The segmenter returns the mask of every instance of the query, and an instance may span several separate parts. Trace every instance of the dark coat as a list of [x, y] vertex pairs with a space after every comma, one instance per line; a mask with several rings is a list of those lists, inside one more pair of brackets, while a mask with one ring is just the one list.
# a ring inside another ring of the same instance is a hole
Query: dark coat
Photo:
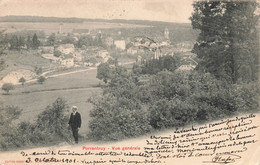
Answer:
[[81, 126], [81, 117], [80, 113], [76, 112], [76, 113], [74, 116], [72, 112], [69, 120], [69, 123], [68, 123], [71, 127], [76, 128], [80, 128]]

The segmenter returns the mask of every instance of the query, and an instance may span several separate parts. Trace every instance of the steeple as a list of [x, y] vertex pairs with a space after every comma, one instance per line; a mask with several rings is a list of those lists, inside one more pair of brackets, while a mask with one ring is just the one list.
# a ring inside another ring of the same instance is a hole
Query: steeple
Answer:
[[164, 35], [165, 39], [169, 40], [169, 31], [167, 27], [166, 26], [164, 33]]

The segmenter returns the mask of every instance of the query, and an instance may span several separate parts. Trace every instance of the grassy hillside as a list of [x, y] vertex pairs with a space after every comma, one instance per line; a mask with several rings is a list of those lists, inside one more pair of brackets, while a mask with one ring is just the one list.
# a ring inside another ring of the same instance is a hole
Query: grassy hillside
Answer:
[[7, 51], [7, 54], [0, 57], [2, 59], [5, 61], [5, 68], [0, 73], [0, 79], [1, 79], [9, 73], [16, 70], [23, 69], [34, 71], [34, 67], [36, 66], [45, 68], [45, 70], [53, 65], [50, 61], [40, 56], [37, 52], [38, 51], [29, 51], [24, 50], [20, 51]]
[[6, 105], [10, 105], [17, 106], [23, 110], [21, 115], [19, 119], [21, 121], [34, 121], [39, 114], [49, 105], [53, 103], [58, 97], [64, 98], [69, 106], [75, 105], [79, 107], [79, 111], [82, 116], [82, 125], [81, 134], [86, 133], [88, 130], [89, 113], [93, 105], [87, 102], [88, 98], [93, 95], [101, 92], [101, 88], [96, 87], [100, 81], [94, 77], [96, 77], [96, 70], [92, 70], [86, 72], [76, 73], [59, 77], [51, 78], [46, 80], [42, 85], [37, 83], [33, 83], [25, 84], [24, 86], [20, 85], [13, 90], [10, 95], [3, 95], [3, 91], [1, 91], [0, 100]]

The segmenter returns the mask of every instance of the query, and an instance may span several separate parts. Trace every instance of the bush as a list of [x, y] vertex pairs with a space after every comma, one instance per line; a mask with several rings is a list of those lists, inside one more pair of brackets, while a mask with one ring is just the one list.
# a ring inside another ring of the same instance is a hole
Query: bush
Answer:
[[3, 90], [7, 93], [5, 94], [9, 94], [9, 91], [14, 89], [14, 85], [11, 83], [5, 83], [4, 85], [3, 83], [2, 90]]
[[120, 140], [126, 138], [138, 136], [150, 131], [154, 128], [159, 129], [183, 126], [193, 123], [201, 123], [233, 116], [241, 113], [254, 112], [258, 110], [259, 90], [257, 82], [253, 82], [246, 84], [232, 84], [217, 79], [209, 73], [204, 74], [196, 71], [188, 72], [178, 72], [162, 71], [150, 77], [148, 81], [139, 82], [140, 77], [130, 73], [125, 69], [121, 67], [115, 67], [111, 73], [110, 80], [104, 88], [104, 92], [101, 96], [92, 98], [90, 102], [95, 106], [91, 112], [91, 118], [90, 125], [91, 133], [88, 135], [95, 140]]
[[149, 110], [150, 114], [150, 121], [152, 126], [157, 129], [182, 126], [192, 123], [196, 120], [197, 107], [195, 106], [187, 100], [174, 99], [170, 100], [164, 99], [162, 99], [157, 101], [151, 106]]
[[97, 78], [104, 81], [106, 83], [111, 79], [112, 73], [111, 74], [112, 70], [109, 64], [110, 63], [101, 63], [97, 68], [97, 74], [96, 78]]
[[40, 133], [43, 133], [43, 136], [41, 136], [47, 138], [44, 140], [49, 141], [55, 141], [59, 140], [66, 139], [66, 138], [70, 132], [68, 132], [68, 128], [67, 130], [68, 124], [69, 116], [65, 116], [65, 112], [67, 108], [67, 105], [66, 105], [64, 100], [60, 98], [57, 98], [55, 102], [50, 106], [47, 106], [45, 110], [40, 114], [39, 114], [36, 122], [36, 126]]
[[91, 130], [89, 137], [96, 140], [119, 140], [131, 137], [135, 137], [146, 133], [152, 130], [149, 124], [149, 120], [147, 112], [143, 107], [139, 106], [132, 100], [124, 98], [118, 98], [110, 94], [105, 94], [105, 95], [98, 97], [93, 98], [89, 101], [94, 105], [94, 109], [92, 110], [90, 115], [92, 119], [89, 126]]
[[54, 54], [55, 57], [60, 57], [62, 54], [62, 52], [58, 50], [55, 49]]
[[46, 79], [44, 76], [40, 76], [40, 78], [39, 76], [37, 81], [41, 84], [43, 84], [43, 82], [47, 80]]
[[41, 67], [37, 67], [37, 65], [34, 69], [35, 73], [38, 75], [42, 74], [42, 68]]
[[17, 119], [18, 119], [21, 113], [21, 109], [20, 109], [17, 107], [9, 106], [5, 106], [1, 105], [0, 108], [0, 145], [1, 149], [5, 149], [11, 146], [16, 143], [16, 129], [12, 122]]
[[39, 114], [35, 123], [23, 122], [20, 123], [16, 126], [10, 124], [13, 120], [18, 118], [21, 110], [15, 107], [0, 108], [0, 129], [1, 134], [0, 137], [0, 144], [2, 149], [7, 149], [14, 148], [31, 145], [51, 145], [56, 144], [62, 141], [70, 141], [71, 137], [71, 131], [67, 129], [68, 125], [69, 116], [65, 115], [65, 113], [67, 110], [67, 106], [64, 100], [58, 97], [55, 102], [51, 105], [46, 107], [46, 110]]
[[176, 72], [176, 73], [165, 71], [164, 72], [160, 72], [152, 78], [148, 89], [150, 94], [150, 109], [149, 107], [151, 125], [155, 128], [166, 128], [188, 124], [192, 122], [197, 122], [199, 123], [228, 117], [242, 113], [251, 112], [258, 109], [258, 87], [256, 83], [248, 84], [229, 84], [223, 81], [218, 80], [209, 74], [202, 74], [197, 72], [185, 73]]
[[27, 80], [23, 77], [22, 76], [19, 80], [20, 84], [21, 82], [23, 86], [24, 84], [26, 81]]
[[167, 56], [160, 57], [157, 59], [152, 59], [145, 62], [142, 66], [142, 73], [145, 74], [155, 74], [161, 71], [165, 70], [172, 71], [172, 72], [178, 68], [180, 64], [180, 59], [179, 57], [167, 55]]

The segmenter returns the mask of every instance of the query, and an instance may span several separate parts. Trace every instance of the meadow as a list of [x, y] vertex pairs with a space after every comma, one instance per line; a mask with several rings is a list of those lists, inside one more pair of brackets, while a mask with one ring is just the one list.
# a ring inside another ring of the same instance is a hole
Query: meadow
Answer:
[[44, 31], [46, 35], [47, 34], [55, 33], [59, 32], [61, 25], [61, 32], [64, 33], [70, 33], [75, 29], [87, 29], [91, 30], [98, 29], [120, 28], [129, 28], [146, 27], [150, 27], [148, 26], [143, 25], [127, 24], [117, 23], [97, 22], [93, 22], [73, 23], [61, 23], [63, 24], [52, 22], [4, 22], [0, 22], [0, 29], [6, 29], [6, 32], [9, 33], [25, 30], [31, 30]]
[[37, 52], [37, 51], [32, 50], [28, 51], [27, 50], [15, 51], [9, 50], [8, 49], [7, 54], [1, 56], [1, 60], [2, 58], [5, 62], [5, 68], [0, 73], [0, 79], [2, 78], [12, 71], [14, 71], [20, 69], [25, 69], [33, 71], [35, 66], [42, 67], [44, 72], [45, 71], [47, 70], [43, 68], [52, 68], [54, 64], [52, 63], [48, 60], [40, 56]]
[[[38, 114], [45, 110], [46, 106], [50, 105], [59, 97], [65, 99], [69, 107], [75, 105], [79, 107], [79, 111], [82, 116], [82, 127], [79, 133], [84, 135], [89, 131], [88, 125], [89, 119], [90, 121], [89, 113], [92, 107], [93, 106], [89, 103], [87, 101], [90, 96], [100, 93], [102, 91], [100, 87], [95, 87], [99, 84], [99, 80], [96, 77], [96, 70], [91, 70], [85, 72], [75, 73], [58, 77], [47, 79], [42, 85], [36, 82], [32, 83], [28, 83], [23, 86], [21, 85], [17, 85], [14, 90], [10, 91], [10, 95], [5, 95], [3, 91], [1, 91], [0, 100], [6, 105], [10, 105], [17, 106], [23, 110], [19, 119], [19, 121], [28, 121], [32, 122], [36, 119]], [[70, 112], [65, 112], [69, 115], [70, 115]]]

